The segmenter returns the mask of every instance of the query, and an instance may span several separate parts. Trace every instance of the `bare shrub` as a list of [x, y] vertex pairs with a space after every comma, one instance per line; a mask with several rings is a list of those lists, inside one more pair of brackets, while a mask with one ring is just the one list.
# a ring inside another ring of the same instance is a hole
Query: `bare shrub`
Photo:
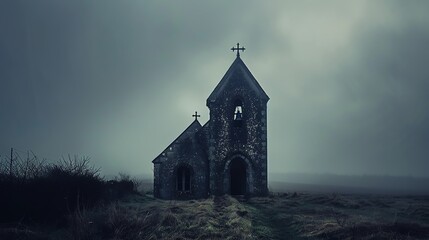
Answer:
[[90, 158], [88, 157], [79, 157], [78, 155], [74, 155], [72, 158], [69, 154], [67, 158], [63, 156], [58, 163], [52, 165], [50, 169], [58, 169], [69, 174], [73, 176], [86, 176], [90, 177], [99, 178], [99, 174], [100, 168], [96, 168], [92, 165], [90, 165]]
[[145, 195], [144, 180], [139, 178], [132, 178], [132, 180], [131, 180], [133, 183], [134, 187], [134, 191], [142, 195]]
[[16, 181], [17, 180], [21, 181], [29, 179], [34, 179], [34, 178], [43, 176], [46, 172], [46, 165], [47, 167], [46, 159], [41, 159], [35, 155], [31, 150], [26, 158], [21, 157], [19, 154], [15, 154], [12, 158], [12, 164], [10, 164], [10, 158], [3, 157], [3, 159], [0, 158], [0, 178], [4, 180], [6, 179], [10, 180], [12, 179]]
[[88, 157], [68, 156], [68, 158], [62, 158], [59, 162], [52, 164], [48, 164], [44, 161], [34, 161], [30, 163], [27, 161], [19, 162], [15, 162], [16, 166], [25, 166], [23, 167], [15, 167], [16, 170], [11, 178], [0, 178], [0, 190], [2, 197], [0, 200], [0, 221], [14, 221], [18, 220], [51, 221], [61, 222], [64, 217], [67, 213], [72, 212], [79, 206], [91, 207], [101, 200], [104, 190], [103, 180], [98, 175], [98, 170], [90, 165]]
[[115, 179], [114, 180], [110, 180], [106, 182], [107, 198], [111, 200], [116, 200], [121, 198], [129, 194], [135, 193], [136, 191], [136, 186], [134, 182], [128, 174], [123, 173], [119, 173], [119, 175], [115, 177]]

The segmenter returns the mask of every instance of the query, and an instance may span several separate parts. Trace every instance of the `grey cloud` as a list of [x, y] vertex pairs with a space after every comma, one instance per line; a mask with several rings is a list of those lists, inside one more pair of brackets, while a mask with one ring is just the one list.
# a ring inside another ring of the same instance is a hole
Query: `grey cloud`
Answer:
[[3, 91], [0, 97], [0, 132], [7, 137], [0, 140], [0, 153], [6, 154], [8, 147], [27, 148], [52, 159], [68, 153], [88, 154], [107, 173], [123, 172], [151, 174], [151, 160], [192, 121], [191, 114], [196, 110], [203, 113], [202, 121], [207, 120], [206, 98], [233, 61], [234, 55], [227, 50], [239, 40], [246, 48], [243, 59], [271, 98], [269, 105], [269, 151], [270, 171], [351, 174], [385, 174], [427, 176], [428, 163], [429, 113], [425, 106], [428, 101], [428, 30], [429, 19], [426, 15], [427, 3], [423, 1], [404, 4], [400, 1], [354, 1], [350, 2], [334, 1], [320, 3], [300, 1], [280, 1], [269, 4], [252, 1], [202, 3], [198, 1], [171, 2], [105, 1], [101, 4], [96, 1], [3, 1], [0, 5], [0, 79]]

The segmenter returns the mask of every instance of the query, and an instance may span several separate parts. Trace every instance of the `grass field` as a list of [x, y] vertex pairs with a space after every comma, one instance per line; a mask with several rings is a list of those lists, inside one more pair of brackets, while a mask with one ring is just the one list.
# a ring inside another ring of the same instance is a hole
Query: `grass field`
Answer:
[[253, 198], [244, 205], [252, 211], [253, 233], [256, 238], [285, 239], [429, 239], [429, 197], [396, 196], [356, 195], [324, 194], [304, 194], [294, 193], [292, 194], [283, 194], [266, 198]]
[[291, 192], [273, 194], [265, 198], [238, 199], [228, 196], [213, 197], [201, 200], [177, 201], [168, 201], [156, 199], [149, 195], [130, 195], [117, 202], [103, 205], [89, 211], [81, 210], [69, 215], [67, 225], [59, 229], [36, 226], [31, 227], [17, 226], [0, 229], [0, 239], [146, 239], [429, 239], [429, 196], [350, 195], [340, 194]]

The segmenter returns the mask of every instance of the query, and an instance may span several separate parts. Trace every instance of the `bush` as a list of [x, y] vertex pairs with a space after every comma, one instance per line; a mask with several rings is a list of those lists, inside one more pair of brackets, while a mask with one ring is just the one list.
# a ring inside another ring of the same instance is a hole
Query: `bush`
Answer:
[[107, 184], [106, 188], [109, 200], [121, 198], [126, 195], [132, 193], [136, 192], [136, 187], [135, 183], [131, 179], [129, 175], [123, 173], [119, 173], [119, 177], [117, 177], [113, 180], [110, 180], [105, 183]]
[[67, 159], [63, 158], [58, 163], [52, 164], [47, 164], [41, 163], [37, 165], [37, 172], [30, 168], [25, 175], [18, 173], [11, 176], [4, 173], [0, 173], [0, 210], [0, 222], [28, 221], [49, 222], [54, 222], [61, 223], [64, 219], [65, 215], [72, 212], [76, 209], [82, 207], [92, 207], [102, 199], [104, 192], [104, 182], [98, 175], [99, 170], [89, 165], [89, 158], [85, 157], [79, 158], [75, 155], [73, 159], [70, 155]]

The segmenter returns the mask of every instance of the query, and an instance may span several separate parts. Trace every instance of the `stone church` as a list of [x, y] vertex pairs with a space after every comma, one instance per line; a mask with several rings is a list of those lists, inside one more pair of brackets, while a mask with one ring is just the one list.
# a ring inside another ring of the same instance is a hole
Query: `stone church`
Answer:
[[197, 112], [192, 116], [196, 119], [163, 151], [152, 161], [154, 165], [154, 196], [163, 199], [184, 199], [205, 198], [211, 195], [221, 195], [226, 194], [252, 196], [263, 196], [268, 194], [267, 181], [267, 104], [269, 98], [240, 57], [240, 51], [246, 50], [238, 45], [230, 50], [237, 51], [236, 58], [221, 80], [207, 99], [206, 104], [210, 111], [210, 120], [203, 125], [199, 122]]

